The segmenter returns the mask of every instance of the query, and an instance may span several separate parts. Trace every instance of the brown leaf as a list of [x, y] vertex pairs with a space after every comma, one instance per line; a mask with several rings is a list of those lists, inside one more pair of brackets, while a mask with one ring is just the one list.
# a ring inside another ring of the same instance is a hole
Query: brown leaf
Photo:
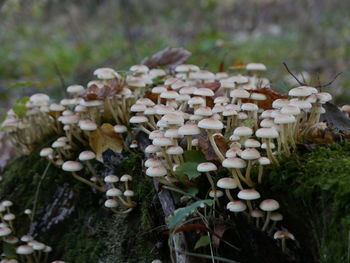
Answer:
[[305, 142], [310, 143], [325, 144], [330, 145], [336, 142], [337, 141], [341, 140], [341, 138], [339, 134], [335, 134], [332, 130], [327, 127], [326, 123], [317, 123], [312, 126], [305, 131], [305, 133], [304, 138]]
[[211, 89], [214, 93], [220, 88], [221, 84], [219, 81], [215, 81], [213, 82], [205, 83], [198, 86], [198, 88], [206, 88]]
[[[198, 138], [198, 142], [199, 148], [203, 153], [208, 161], [212, 160], [215, 161], [219, 161], [219, 159], [216, 154], [213, 148], [212, 147], [207, 135], [208, 134], [202, 133], [201, 133]], [[221, 134], [216, 134], [215, 136], [214, 134], [214, 139], [219, 149], [224, 156], [229, 147], [224, 137], [225, 136], [219, 135]]]
[[113, 80], [108, 80], [102, 88], [100, 88], [96, 85], [92, 85], [88, 88], [87, 88], [85, 92], [82, 96], [84, 100], [88, 101], [93, 100], [104, 100], [105, 98], [114, 96], [119, 93], [122, 89], [122, 85], [120, 85], [120, 83], [118, 79], [111, 79]]
[[[258, 104], [259, 108], [263, 108], [265, 110], [272, 109], [272, 104], [274, 100], [279, 99], [288, 99], [288, 95], [286, 94], [281, 94], [277, 92], [270, 88], [262, 88], [254, 90], [251, 92], [264, 94], [267, 98], [266, 100], [262, 101], [258, 101]], [[252, 100], [248, 99], [246, 99], [241, 101], [245, 102], [252, 102]]]
[[152, 68], [156, 68], [160, 67], [165, 66], [171, 69], [173, 69], [178, 65], [182, 64], [191, 56], [191, 52], [188, 51], [182, 48], [174, 48], [168, 47], [160, 51], [149, 57], [146, 57], [141, 63], [147, 66], [152, 69]]
[[123, 143], [120, 137], [115, 133], [112, 125], [108, 123], [105, 123], [97, 130], [90, 133], [89, 136], [89, 144], [92, 149], [96, 154], [96, 159], [101, 162], [103, 162], [102, 154], [107, 150], [110, 149], [115, 152], [120, 153], [122, 152], [123, 147]]
[[220, 242], [224, 234], [229, 228], [227, 225], [215, 225], [214, 227], [214, 231], [212, 232], [216, 233], [212, 235], [212, 241], [213, 245], [215, 248], [219, 248], [220, 244]]
[[349, 118], [342, 112], [341, 112], [337, 106], [329, 102], [323, 105], [326, 111], [325, 114], [322, 114], [321, 119], [321, 120], [327, 122], [329, 128], [330, 128], [336, 133], [340, 133], [346, 135], [350, 135], [350, 118]]

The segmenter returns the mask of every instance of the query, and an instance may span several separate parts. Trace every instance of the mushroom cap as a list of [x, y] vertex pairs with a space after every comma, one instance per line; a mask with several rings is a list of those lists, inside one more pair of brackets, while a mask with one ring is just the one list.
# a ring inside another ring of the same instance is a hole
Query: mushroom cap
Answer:
[[153, 107], [155, 104], [151, 99], [147, 98], [141, 98], [137, 100], [136, 103], [137, 104], [139, 104], [144, 105], [149, 107]]
[[30, 244], [34, 250], [39, 250], [37, 251], [44, 250], [46, 246], [46, 245], [40, 242], [36, 241], [34, 242], [33, 242]]
[[270, 216], [270, 219], [273, 221], [282, 221], [283, 219], [283, 215], [280, 213], [276, 212], [272, 212]]
[[254, 160], [260, 158], [260, 152], [253, 148], [248, 148], [244, 150], [240, 153], [240, 157], [245, 160]]
[[63, 105], [59, 104], [52, 104], [49, 106], [49, 110], [55, 112], [61, 112], [65, 110], [65, 107]]
[[193, 94], [199, 96], [211, 97], [215, 95], [213, 91], [211, 89], [207, 88], [197, 88], [194, 92]]
[[103, 101], [99, 100], [88, 100], [90, 101], [81, 100], [79, 104], [86, 107], [98, 107], [103, 105]]
[[259, 206], [261, 210], [266, 211], [274, 211], [278, 209], [279, 209], [279, 204], [276, 200], [272, 199], [266, 199], [261, 202]]
[[226, 159], [222, 162], [222, 166], [226, 168], [230, 168], [241, 169], [246, 167], [246, 164], [244, 160], [236, 157], [232, 158], [228, 158]]
[[57, 140], [53, 142], [51, 146], [53, 148], [61, 148], [65, 146], [66, 146], [66, 142], [62, 141], [57, 141]]
[[120, 181], [123, 182], [132, 181], [132, 176], [128, 174], [125, 174], [121, 176]]
[[243, 200], [255, 200], [260, 198], [261, 197], [259, 192], [258, 192], [254, 189], [244, 189], [240, 191], [239, 192], [237, 196], [239, 196], [237, 197]]
[[91, 160], [96, 158], [96, 154], [94, 152], [90, 151], [84, 151], [80, 153], [79, 156], [79, 160], [82, 161], [86, 161]]
[[146, 168], [147, 167], [148, 169], [148, 167], [161, 166], [163, 165], [162, 161], [159, 159], [153, 158], [149, 158], [151, 159], [147, 159], [144, 164]]
[[127, 132], [127, 127], [124, 125], [116, 125], [113, 127], [115, 132], [118, 133], [123, 133]]
[[131, 71], [135, 73], [146, 73], [150, 70], [149, 69], [146, 65], [140, 64], [136, 65], [134, 65], [130, 67], [130, 71]]
[[48, 156], [53, 154], [53, 149], [49, 147], [44, 147], [46, 148], [41, 149], [40, 154], [41, 157], [48, 157]]
[[105, 177], [104, 180], [106, 183], [116, 183], [120, 180], [119, 179], [117, 176], [113, 175], [109, 175]]
[[69, 93], [73, 94], [78, 93], [80, 93], [86, 90], [85, 89], [82, 85], [71, 85], [67, 87], [66, 91]]
[[308, 89], [310, 88], [306, 86], [301, 86], [299, 87], [298, 87], [291, 89], [288, 93], [289, 96], [298, 97], [305, 97], [309, 96], [314, 93], [312, 89]]
[[127, 197], [130, 197], [134, 196], [134, 191], [130, 190], [125, 190], [127, 191], [124, 191], [123, 195]]
[[31, 235], [25, 235], [23, 236], [22, 236], [20, 240], [23, 242], [28, 242], [34, 239], [33, 238]]
[[206, 118], [208, 119], [204, 119], [198, 122], [198, 127], [201, 128], [209, 130], [219, 130], [223, 129], [224, 126], [222, 122], [213, 118]]
[[215, 171], [217, 170], [217, 166], [213, 163], [209, 162], [203, 162], [205, 163], [200, 163], [197, 167], [197, 171], [200, 172], [206, 172]]
[[299, 107], [298, 107], [294, 105], [286, 105], [281, 108], [281, 113], [283, 114], [287, 114], [296, 115], [300, 114], [300, 110]]
[[97, 124], [94, 122], [90, 120], [80, 120], [78, 126], [79, 124], [80, 129], [82, 130], [89, 131], [93, 131], [97, 129]]
[[136, 124], [140, 124], [148, 122], [148, 118], [145, 116], [135, 116], [131, 117], [129, 121], [130, 121], [130, 123]]
[[213, 113], [210, 107], [201, 107], [197, 109], [194, 112], [195, 115], [206, 116], [212, 116]]
[[251, 211], [250, 215], [254, 218], [259, 218], [264, 217], [264, 213], [260, 210], [259, 209], [255, 209]]
[[260, 157], [258, 160], [259, 164], [262, 165], [267, 165], [271, 164], [271, 160], [270, 162], [269, 158], [265, 157]]
[[156, 94], [160, 94], [168, 89], [165, 88], [167, 87], [161, 86], [157, 86], [153, 88], [152, 89], [152, 93]]
[[37, 93], [30, 96], [29, 101], [35, 106], [40, 106], [47, 105], [50, 99], [51, 98], [47, 95], [43, 93]]
[[148, 145], [145, 149], [145, 153], [148, 153], [153, 154], [160, 151], [160, 148], [159, 147], [152, 144]]
[[151, 140], [154, 140], [156, 138], [163, 138], [165, 134], [166, 133], [162, 130], [156, 130], [152, 131], [149, 135], [149, 139]]
[[237, 98], [249, 98], [250, 94], [249, 92], [243, 89], [235, 89], [230, 92], [230, 97]]
[[118, 202], [116, 200], [112, 199], [107, 199], [104, 204], [105, 207], [110, 208], [114, 208], [118, 206]]
[[59, 119], [60, 122], [65, 125], [68, 124], [75, 124], [79, 122], [79, 116], [77, 115], [70, 115], [66, 116], [60, 116]]
[[0, 237], [2, 237], [10, 235], [12, 231], [9, 227], [2, 227], [4, 228], [0, 228]]
[[284, 107], [288, 105], [289, 105], [290, 101], [287, 99], [277, 99], [273, 101], [272, 106], [275, 109], [279, 109]]
[[169, 138], [163, 137], [159, 138], [154, 138], [152, 142], [152, 144], [156, 146], [163, 147], [171, 146], [173, 145], [173, 141]]
[[248, 63], [246, 66], [246, 70], [251, 71], [266, 71], [267, 69], [265, 65], [261, 63]]
[[257, 130], [255, 134], [256, 134], [257, 137], [262, 138], [277, 138], [279, 135], [276, 129], [272, 128], [261, 128]]
[[200, 105], [204, 106], [206, 103], [206, 102], [203, 98], [198, 96], [193, 96], [195, 97], [191, 97], [188, 101], [188, 103], [187, 101], [188, 105], [192, 106], [195, 105]]
[[160, 98], [169, 99], [176, 99], [179, 95], [179, 93], [173, 90], [167, 90], [163, 91], [160, 95]]
[[144, 112], [146, 109], [147, 108], [146, 105], [142, 104], [141, 104], [135, 103], [137, 104], [133, 104], [130, 109], [131, 112]]
[[1, 202], [1, 205], [5, 207], [11, 207], [13, 204], [13, 202], [9, 200], [5, 200]]
[[168, 125], [179, 125], [179, 126], [184, 124], [184, 117], [177, 113], [167, 113], [169, 114], [165, 114], [162, 118], [162, 122], [163, 121]]
[[309, 102], [305, 100], [304, 100], [292, 99], [294, 100], [290, 100], [290, 105], [293, 105], [299, 107], [300, 109], [307, 110], [312, 108], [312, 104]]
[[185, 86], [187, 87], [182, 87], [179, 91], [180, 94], [183, 95], [190, 95], [194, 94], [194, 93], [197, 89], [196, 87], [190, 86]]
[[253, 92], [253, 93], [250, 94], [250, 99], [257, 101], [262, 101], [267, 99], [267, 98], [265, 94]]
[[226, 207], [229, 211], [234, 212], [241, 212], [245, 211], [247, 207], [245, 203], [239, 200], [235, 200], [237, 201], [231, 201], [228, 203]]
[[288, 232], [284, 231], [277, 231], [276, 233], [275, 231], [274, 238], [275, 239], [290, 239], [295, 240], [295, 239], [294, 235]]
[[24, 215], [25, 214], [29, 215], [32, 214], [32, 210], [30, 209], [25, 209], [24, 211]]
[[237, 184], [235, 180], [234, 179], [229, 177], [224, 177], [226, 178], [222, 178], [217, 181], [217, 187], [224, 189], [233, 189], [237, 188]]
[[108, 190], [107, 189], [106, 196], [111, 197], [123, 196], [122, 195], [122, 193], [120, 189], [116, 188], [112, 188]]
[[31, 246], [27, 245], [22, 245], [18, 247], [17, 246], [16, 253], [16, 254], [23, 255], [28, 255], [32, 254], [34, 250], [33, 249]]
[[242, 151], [241, 149], [237, 148], [231, 148], [225, 153], [225, 157], [228, 158], [233, 158], [240, 154]]
[[233, 133], [233, 135], [241, 137], [242, 136], [251, 136], [253, 134], [253, 130], [249, 127], [242, 126], [240, 127], [235, 128], [235, 129]]
[[3, 216], [3, 218], [6, 222], [7, 221], [13, 221], [16, 217], [14, 214], [10, 213], [6, 214]]
[[248, 111], [258, 111], [259, 109], [257, 105], [253, 103], [243, 103], [241, 107], [241, 110]]
[[164, 137], [171, 138], [183, 138], [183, 135], [179, 134], [178, 129], [175, 128], [171, 129], [166, 130], [165, 134], [164, 132]]
[[247, 139], [246, 141], [245, 139], [244, 146], [247, 148], [257, 148], [261, 146], [261, 144], [258, 140], [252, 139]]
[[79, 171], [83, 169], [83, 165], [79, 162], [73, 161], [67, 161], [65, 162], [64, 162], [62, 166], [62, 170], [70, 172], [75, 172]]
[[181, 135], [188, 136], [192, 135], [196, 135], [200, 134], [200, 130], [197, 125], [193, 124], [186, 124], [182, 126], [178, 129], [178, 133]]
[[224, 194], [222, 191], [218, 190], [212, 190], [209, 192], [209, 196], [212, 198], [219, 198], [223, 196]]
[[147, 168], [146, 173], [147, 176], [154, 177], [162, 177], [166, 175], [167, 175], [167, 170], [162, 166], [153, 166], [155, 167], [151, 167]]
[[182, 147], [178, 146], [173, 146], [169, 147], [166, 151], [167, 154], [172, 155], [180, 155], [184, 153], [184, 151]]
[[296, 122], [296, 118], [292, 115], [280, 114], [275, 117], [274, 122], [277, 124], [287, 124]]
[[263, 119], [260, 123], [260, 126], [263, 128], [270, 128], [274, 126], [274, 124], [275, 124], [273, 119], [271, 118], [267, 118]]
[[98, 69], [94, 70], [93, 75], [94, 75], [99, 79], [104, 79], [108, 80], [109, 79], [120, 78], [120, 76], [114, 69], [106, 67], [102, 67], [104, 68], [96, 68]]

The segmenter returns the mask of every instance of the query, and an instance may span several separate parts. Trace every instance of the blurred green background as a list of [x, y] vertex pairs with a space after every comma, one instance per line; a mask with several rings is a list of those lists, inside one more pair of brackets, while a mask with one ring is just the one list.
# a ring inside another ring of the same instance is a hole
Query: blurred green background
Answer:
[[190, 62], [214, 71], [218, 70], [221, 62], [227, 67], [238, 62], [264, 62], [269, 70], [267, 74], [276, 89], [287, 90], [290, 85], [286, 79], [287, 74], [282, 64], [285, 60], [294, 72], [307, 72], [315, 80], [320, 79], [321, 83], [329, 82], [339, 72], [344, 72], [328, 90], [336, 97], [336, 101], [340, 104], [346, 103], [349, 97], [350, 75], [350, 21], [349, 17], [350, 1], [338, 0], [197, 0], [189, 1], [167, 0], [45, 0], [0, 0], [0, 87], [1, 113], [17, 98], [41, 90], [57, 97], [63, 96], [66, 85], [77, 83], [85, 84], [91, 79], [93, 69], [103, 66], [109, 66], [121, 71], [139, 62], [144, 58], [168, 46], [185, 48], [193, 53]]

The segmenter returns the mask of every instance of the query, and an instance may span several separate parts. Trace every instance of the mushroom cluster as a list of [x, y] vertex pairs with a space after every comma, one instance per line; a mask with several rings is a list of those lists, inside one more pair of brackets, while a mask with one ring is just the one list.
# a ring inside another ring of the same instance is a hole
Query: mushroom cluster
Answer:
[[[44, 263], [48, 262], [48, 256], [52, 249], [51, 247], [45, 244], [34, 239], [31, 235], [27, 234], [22, 236], [18, 236], [19, 234], [16, 230], [14, 225], [14, 221], [16, 218], [15, 214], [11, 213], [10, 208], [13, 204], [13, 202], [9, 200], [5, 200], [0, 203], [0, 216], [1, 220], [0, 227], [0, 236], [2, 241], [15, 248], [16, 255], [10, 255], [10, 258], [6, 257], [2, 258], [1, 262], [14, 263], [21, 262]], [[32, 211], [29, 209], [25, 209], [23, 213], [28, 217], [31, 222], [32, 216]]]

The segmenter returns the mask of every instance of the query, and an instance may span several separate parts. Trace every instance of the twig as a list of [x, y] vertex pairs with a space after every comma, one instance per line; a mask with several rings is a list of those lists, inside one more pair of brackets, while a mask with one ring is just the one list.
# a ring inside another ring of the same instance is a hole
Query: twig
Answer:
[[326, 84], [315, 86], [317, 88], [321, 88], [329, 86], [342, 74], [344, 73], [342, 72], [338, 72], [340, 73], [337, 73], [331, 81]]
[[299, 80], [295, 75], [296, 74], [293, 74], [287, 65], [286, 62], [283, 62], [283, 64], [286, 69], [291, 76], [297, 81], [300, 86], [306, 86], [308, 85], [304, 83]]

